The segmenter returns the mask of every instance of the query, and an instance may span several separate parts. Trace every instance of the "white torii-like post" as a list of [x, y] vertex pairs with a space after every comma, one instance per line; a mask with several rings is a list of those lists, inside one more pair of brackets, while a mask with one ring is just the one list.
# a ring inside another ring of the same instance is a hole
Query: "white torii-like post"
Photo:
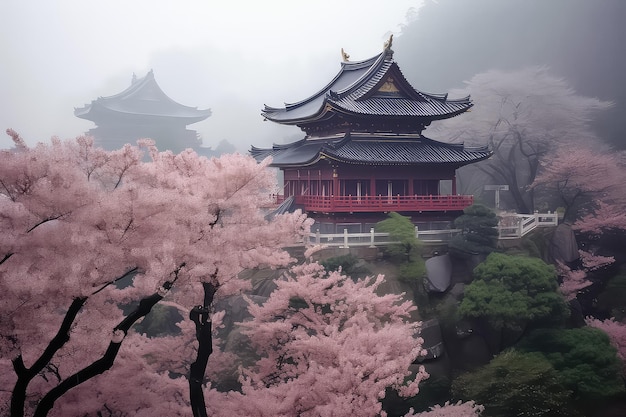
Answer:
[[495, 207], [498, 211], [500, 207], [500, 191], [508, 191], [510, 186], [506, 185], [485, 185], [484, 188], [485, 191], [495, 191]]

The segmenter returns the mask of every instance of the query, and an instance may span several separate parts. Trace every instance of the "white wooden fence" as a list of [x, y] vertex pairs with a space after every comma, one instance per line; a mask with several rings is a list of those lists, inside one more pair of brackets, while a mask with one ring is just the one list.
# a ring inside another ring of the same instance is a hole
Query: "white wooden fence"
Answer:
[[[333, 234], [322, 234], [318, 231], [309, 235], [309, 239], [307, 243], [311, 245], [325, 245], [323, 246], [346, 248], [360, 246], [372, 247], [381, 246], [385, 246], [396, 242], [391, 240], [388, 233], [376, 232], [372, 227], [368, 233], [349, 233], [345, 228], [343, 233]], [[453, 235], [460, 233], [461, 229], [450, 229], [440, 230], [420, 231], [416, 226], [416, 234], [417, 238], [424, 242], [433, 243], [441, 243], [449, 241]]]
[[549, 212], [545, 213], [540, 213], [536, 212], [533, 214], [509, 214], [501, 215], [498, 228], [499, 232], [499, 239], [516, 239], [524, 236], [538, 227], [554, 227], [558, 226], [558, 214]]
[[[388, 233], [378, 233], [372, 227], [368, 233], [348, 233], [347, 228], [341, 233], [329, 234], [317, 232], [310, 233], [306, 244], [345, 248], [354, 247], [370, 247], [385, 246], [395, 242], [391, 240]], [[522, 237], [538, 227], [553, 227], [558, 225], [558, 213], [535, 213], [531, 215], [513, 214], [508, 214], [501, 216], [498, 228], [499, 234], [499, 239], [516, 239]], [[448, 242], [453, 236], [460, 233], [461, 229], [424, 230], [420, 230], [416, 227], [416, 237], [426, 244], [435, 244]]]

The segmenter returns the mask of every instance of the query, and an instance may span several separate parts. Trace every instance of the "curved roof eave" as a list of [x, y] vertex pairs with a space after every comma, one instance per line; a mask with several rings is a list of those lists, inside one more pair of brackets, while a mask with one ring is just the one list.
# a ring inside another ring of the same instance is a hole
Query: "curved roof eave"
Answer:
[[[318, 108], [315, 112], [310, 112], [299, 117], [287, 118], [274, 117], [267, 113], [263, 112], [262, 116], [268, 120], [279, 123], [284, 124], [293, 125], [297, 125], [304, 122], [309, 122], [316, 121], [321, 119], [327, 114], [330, 109], [334, 107], [326, 96]], [[276, 113], [282, 115], [287, 115], [289, 112], [283, 109], [279, 109], [282, 111]], [[339, 110], [341, 109], [335, 108]]]
[[262, 116], [273, 121], [294, 120], [296, 119], [283, 119], [270, 116], [270, 113], [286, 113], [299, 108], [330, 93], [337, 82], [346, 74], [351, 71], [356, 71], [364, 69], [369, 69], [348, 85], [349, 86], [340, 88], [341, 92], [355, 84], [362, 83], [364, 78], [367, 78], [371, 72], [372, 67], [385, 56], [385, 51], [373, 57], [365, 60], [353, 62], [349, 61], [341, 63], [341, 69], [327, 85], [312, 95], [305, 99], [292, 103], [285, 103], [285, 107], [281, 108], [265, 105], [263, 111], [261, 112]]

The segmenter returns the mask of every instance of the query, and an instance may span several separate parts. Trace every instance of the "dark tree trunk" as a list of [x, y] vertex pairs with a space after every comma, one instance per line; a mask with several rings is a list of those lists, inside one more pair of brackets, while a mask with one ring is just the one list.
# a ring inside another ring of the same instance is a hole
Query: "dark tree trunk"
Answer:
[[[72, 388], [102, 373], [111, 368], [122, 344], [122, 341], [111, 341], [107, 349], [101, 358], [95, 361], [91, 364], [65, 379], [47, 393], [38, 404], [33, 417], [45, 417], [54, 405], [55, 401]], [[162, 300], [163, 295], [156, 293], [142, 299], [136, 308], [114, 328], [114, 331], [122, 331], [125, 335], [135, 322], [149, 313], [155, 304]], [[166, 282], [164, 288], [169, 290], [171, 287], [171, 282]]]
[[21, 355], [16, 358], [12, 361], [15, 372], [18, 378], [13, 390], [11, 400], [11, 417], [23, 417], [27, 387], [33, 378], [46, 367], [54, 355], [70, 338], [70, 332], [71, 326], [80, 310], [87, 300], [87, 296], [74, 299], [65, 315], [61, 325], [57, 333], [40, 356], [30, 368], [26, 368]]
[[[61, 349], [70, 338], [71, 325], [89, 297], [77, 297], [72, 302], [65, 315], [57, 333], [50, 342], [44, 351], [30, 368], [26, 368], [21, 355], [14, 359], [12, 362], [15, 373], [18, 378], [13, 390], [11, 398], [11, 417], [23, 417], [25, 402], [27, 388], [31, 380], [45, 368], [59, 349]], [[107, 283], [91, 294], [95, 295], [110, 285], [124, 278], [137, 272], [138, 268], [135, 267], [130, 269], [120, 276]], [[0, 264], [8, 259], [13, 254], [7, 254], [0, 262]]]
[[534, 210], [534, 190], [528, 187], [535, 179], [539, 166], [539, 158], [546, 153], [546, 149], [539, 145], [531, 143], [519, 131], [512, 131], [497, 140], [491, 136], [490, 143], [494, 153], [493, 158], [483, 164], [478, 164], [477, 168], [485, 173], [498, 183], [509, 185], [510, 195], [518, 213], [531, 214]]
[[86, 367], [62, 381], [61, 383], [49, 391], [41, 400], [37, 406], [33, 417], [46, 417], [53, 406], [55, 402], [59, 398], [72, 388], [102, 373], [111, 368], [121, 346], [121, 343], [110, 342], [109, 346], [102, 357]]
[[191, 364], [189, 377], [190, 399], [192, 409], [194, 417], [208, 417], [203, 392], [203, 384], [207, 363], [212, 351], [212, 326], [209, 313], [211, 305], [218, 287], [214, 284], [205, 282], [203, 283], [204, 293], [204, 300], [203, 304], [193, 308], [190, 313], [190, 319], [194, 322], [196, 329], [196, 337], [198, 341], [198, 347], [196, 361]]

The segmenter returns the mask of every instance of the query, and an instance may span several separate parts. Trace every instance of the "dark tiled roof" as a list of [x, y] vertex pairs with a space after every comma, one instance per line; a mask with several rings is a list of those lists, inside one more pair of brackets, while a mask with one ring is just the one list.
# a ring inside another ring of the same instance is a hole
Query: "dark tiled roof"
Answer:
[[312, 141], [303, 140], [285, 145], [275, 145], [270, 149], [257, 148], [253, 146], [250, 152], [253, 157], [259, 161], [263, 160], [267, 157], [272, 157], [272, 166], [308, 165], [314, 163], [319, 159], [321, 150], [326, 146], [331, 144], [338, 139], [319, 139]]
[[421, 117], [437, 117], [443, 114], [455, 115], [466, 111], [468, 107], [466, 102], [444, 102], [432, 100], [426, 101], [419, 101], [398, 97], [375, 97], [361, 101], [356, 101], [348, 97], [335, 101], [335, 104], [345, 110], [356, 113], [367, 115], [387, 115]]
[[[291, 104], [286, 104], [284, 108], [265, 107], [261, 114], [267, 119], [284, 124], [302, 124], [320, 119], [329, 111], [345, 112], [360, 115], [399, 117], [422, 117], [434, 120], [449, 118], [468, 110], [473, 105], [468, 97], [450, 101], [446, 95], [437, 95], [425, 93], [415, 90], [405, 78], [392, 57], [392, 51], [386, 50], [380, 54], [365, 61], [353, 62], [343, 62], [340, 71], [329, 84], [307, 99]], [[397, 91], [386, 93], [378, 91], [380, 87], [389, 77], [393, 78]]]
[[179, 104], [167, 96], [157, 84], [152, 70], [146, 76], [140, 79], [133, 78], [131, 86], [117, 94], [105, 97], [100, 97], [80, 108], [76, 108], [74, 112], [77, 117], [98, 122], [103, 118], [142, 116], [171, 118], [184, 120], [188, 124], [198, 122], [207, 118], [212, 114], [210, 109], [203, 110]]
[[416, 135], [348, 134], [344, 136], [335, 136], [327, 138], [307, 139], [285, 145], [276, 145], [270, 149], [251, 148], [251, 154], [259, 161], [269, 156], [273, 158], [271, 165], [277, 167], [304, 166], [313, 164], [323, 157], [351, 164], [384, 165], [416, 165], [439, 164], [453, 164], [461, 166], [488, 158], [492, 153], [487, 147], [473, 148], [468, 148], [461, 144], [448, 144]]

